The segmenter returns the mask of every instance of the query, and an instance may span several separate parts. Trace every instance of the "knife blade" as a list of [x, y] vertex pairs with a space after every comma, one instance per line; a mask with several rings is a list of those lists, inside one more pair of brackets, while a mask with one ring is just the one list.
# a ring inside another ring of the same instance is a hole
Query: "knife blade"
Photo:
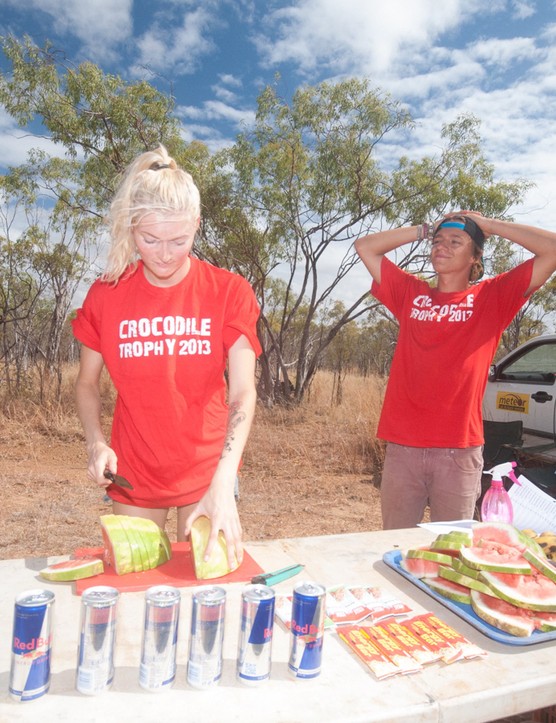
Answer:
[[112, 473], [108, 468], [104, 472], [104, 477], [109, 480], [114, 484], [118, 485], [118, 486], [133, 490], [134, 489], [131, 483], [124, 477], [120, 475]]

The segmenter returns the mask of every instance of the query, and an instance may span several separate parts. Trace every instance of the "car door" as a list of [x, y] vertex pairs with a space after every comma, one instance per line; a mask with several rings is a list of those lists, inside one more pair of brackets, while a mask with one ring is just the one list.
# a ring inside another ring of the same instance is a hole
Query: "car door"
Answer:
[[486, 389], [483, 406], [483, 418], [499, 421], [523, 420], [524, 432], [550, 440], [556, 438], [556, 335], [549, 335], [531, 340], [503, 358], [499, 363], [492, 367]]

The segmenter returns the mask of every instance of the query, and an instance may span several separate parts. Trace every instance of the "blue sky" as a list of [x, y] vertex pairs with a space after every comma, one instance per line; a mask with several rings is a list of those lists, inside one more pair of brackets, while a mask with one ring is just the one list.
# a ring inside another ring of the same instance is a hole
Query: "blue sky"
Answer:
[[[520, 208], [514, 209], [515, 220], [556, 229], [556, 0], [277, 0], [0, 0], [0, 34], [29, 35], [40, 45], [47, 39], [74, 61], [91, 60], [106, 71], [130, 80], [142, 78], [175, 95], [185, 140], [199, 139], [214, 149], [232, 143], [236, 134], [252, 123], [260, 90], [280, 73], [279, 93], [287, 98], [299, 85], [347, 77], [366, 77], [409, 108], [418, 126], [404, 147], [391, 147], [392, 158], [404, 153], [415, 158], [439, 148], [441, 126], [465, 112], [479, 116], [485, 152], [501, 179], [527, 178], [535, 184]], [[0, 163], [21, 163], [30, 145], [48, 147], [48, 141], [27, 136], [0, 110]]]

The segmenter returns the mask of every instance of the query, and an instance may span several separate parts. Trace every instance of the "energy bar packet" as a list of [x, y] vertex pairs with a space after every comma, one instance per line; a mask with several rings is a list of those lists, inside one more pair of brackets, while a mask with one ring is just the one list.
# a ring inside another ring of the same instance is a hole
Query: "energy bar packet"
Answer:
[[338, 635], [359, 658], [368, 666], [375, 676], [379, 680], [398, 674], [400, 672], [397, 666], [391, 661], [381, 652], [368, 635], [367, 629], [354, 625], [346, 625], [338, 629]]

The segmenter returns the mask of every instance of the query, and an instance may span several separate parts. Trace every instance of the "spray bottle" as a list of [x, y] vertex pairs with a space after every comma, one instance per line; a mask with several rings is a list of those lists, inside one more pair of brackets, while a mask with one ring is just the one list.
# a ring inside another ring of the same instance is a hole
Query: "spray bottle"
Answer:
[[488, 474], [492, 475], [492, 481], [490, 487], [484, 496], [481, 507], [481, 518], [483, 522], [501, 522], [512, 523], [513, 519], [513, 508], [511, 499], [503, 484], [502, 478], [507, 477], [516, 484], [520, 484], [515, 475], [514, 470], [517, 465], [515, 461], [497, 465], [490, 470], [484, 470], [484, 474]]

